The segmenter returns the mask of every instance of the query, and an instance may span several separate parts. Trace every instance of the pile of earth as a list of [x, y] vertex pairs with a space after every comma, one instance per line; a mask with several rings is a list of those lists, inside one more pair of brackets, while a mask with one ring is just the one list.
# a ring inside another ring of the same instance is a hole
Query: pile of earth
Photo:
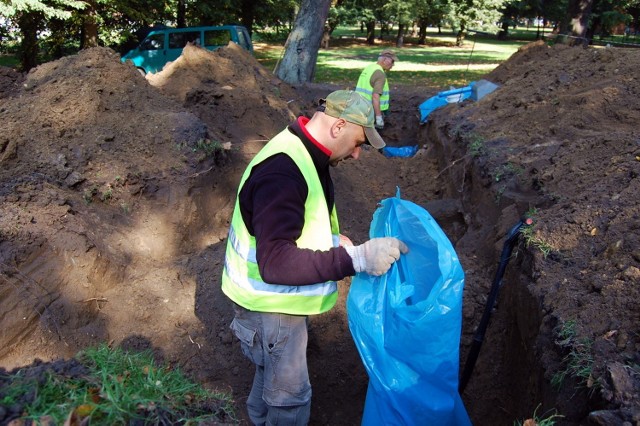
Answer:
[[[512, 418], [533, 412], [539, 403], [538, 414], [551, 409], [566, 417], [558, 424], [619, 424], [640, 422], [640, 338], [637, 329], [640, 319], [640, 179], [640, 102], [640, 83], [633, 76], [640, 62], [640, 52], [634, 49], [585, 49], [537, 42], [525, 46], [484, 78], [501, 86], [480, 101], [452, 105], [435, 112], [425, 136], [435, 141], [441, 170], [439, 174], [447, 188], [444, 195], [459, 201], [466, 230], [455, 246], [467, 273], [464, 314], [466, 323], [479, 324], [478, 302], [486, 298], [506, 233], [525, 212], [533, 216], [534, 225], [524, 239], [528, 244], [511, 261], [500, 300], [474, 375], [463, 397], [470, 402], [474, 419]], [[471, 344], [473, 328], [464, 326], [462, 348]]]
[[[322, 85], [291, 87], [278, 80], [242, 49], [232, 46], [211, 52], [189, 45], [180, 58], [146, 79], [109, 49], [95, 48], [38, 67], [24, 77], [2, 68], [0, 82], [0, 366], [6, 369], [23, 368], [35, 360], [69, 359], [81, 349], [104, 342], [132, 349], [152, 349], [160, 360], [177, 366], [208, 387], [232, 391], [241, 415], [254, 373], [228, 328], [233, 315], [231, 307], [219, 288], [228, 224], [240, 175], [253, 155], [297, 114], [312, 115], [315, 101], [337, 87]], [[392, 111], [383, 134], [389, 144], [422, 146], [413, 158], [387, 158], [373, 150], [364, 151], [359, 161], [342, 165], [333, 171], [342, 231], [357, 243], [366, 241], [372, 213], [381, 199], [393, 196], [400, 186], [403, 197], [427, 208], [454, 243], [466, 274], [461, 352], [463, 361], [481, 316], [506, 232], [528, 210], [536, 221], [528, 245], [521, 243], [506, 272], [505, 283], [472, 378], [462, 397], [475, 425], [508, 424], [553, 409], [565, 416], [558, 424], [639, 422], [638, 326], [639, 315], [638, 173], [640, 153], [638, 85], [632, 77], [640, 56], [632, 50], [570, 48], [539, 43], [526, 46], [485, 78], [501, 86], [482, 100], [451, 105], [433, 112], [425, 126], [419, 123], [417, 107], [438, 89], [392, 86]], [[312, 424], [360, 424], [368, 379], [347, 328], [345, 303], [350, 279], [345, 279], [336, 309], [310, 320], [309, 365], [313, 388]], [[569, 374], [559, 389], [550, 385], [555, 374], [566, 369], [566, 355], [580, 342], [589, 342], [591, 375], [583, 382]], [[576, 324], [574, 338], [561, 340], [557, 332], [566, 324]]]

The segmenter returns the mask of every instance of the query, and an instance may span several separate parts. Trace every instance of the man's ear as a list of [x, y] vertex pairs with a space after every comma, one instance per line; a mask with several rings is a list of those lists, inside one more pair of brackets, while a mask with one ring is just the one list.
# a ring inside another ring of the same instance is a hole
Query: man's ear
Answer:
[[340, 118], [336, 120], [332, 126], [331, 130], [333, 136], [337, 136], [346, 126], [346, 120]]

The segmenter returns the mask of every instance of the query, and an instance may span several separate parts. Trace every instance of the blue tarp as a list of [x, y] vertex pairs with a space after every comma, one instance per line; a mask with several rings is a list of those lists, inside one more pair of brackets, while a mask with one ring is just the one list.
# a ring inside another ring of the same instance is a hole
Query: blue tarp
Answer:
[[467, 98], [471, 97], [473, 88], [475, 82], [471, 82], [470, 85], [460, 88], [440, 92], [435, 96], [428, 99], [426, 101], [419, 105], [419, 109], [421, 116], [421, 123], [424, 123], [431, 112], [437, 108], [444, 106], [450, 103], [454, 103], [461, 102]]
[[454, 103], [461, 102], [466, 99], [470, 98], [475, 101], [477, 101], [488, 94], [496, 90], [499, 86], [487, 80], [480, 80], [477, 82], [472, 82], [466, 87], [439, 92], [436, 96], [428, 99], [419, 106], [419, 110], [421, 115], [421, 124], [426, 121], [428, 116], [432, 111], [449, 103]]

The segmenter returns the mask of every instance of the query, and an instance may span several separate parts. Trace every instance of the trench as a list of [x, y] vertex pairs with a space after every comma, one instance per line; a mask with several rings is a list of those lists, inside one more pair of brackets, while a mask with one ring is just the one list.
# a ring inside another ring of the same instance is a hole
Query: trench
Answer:
[[[531, 417], [534, 412], [556, 407], [556, 395], [546, 378], [541, 357], [553, 352], [551, 334], [554, 324], [546, 323], [540, 297], [534, 294], [535, 255], [529, 251], [523, 242], [519, 240], [509, 261], [473, 372], [461, 397], [474, 425], [510, 425]], [[488, 178], [482, 159], [465, 157], [467, 148], [461, 139], [450, 135], [449, 129], [438, 121], [437, 116], [419, 131], [419, 140], [428, 140], [433, 145], [430, 155], [436, 159], [441, 175], [442, 201], [458, 206], [458, 214], [433, 215], [453, 243], [465, 271], [465, 287], [463, 299], [463, 325], [460, 350], [460, 374], [462, 374], [476, 329], [480, 322], [496, 272], [507, 233], [536, 201], [532, 195], [514, 188], [497, 191]]]

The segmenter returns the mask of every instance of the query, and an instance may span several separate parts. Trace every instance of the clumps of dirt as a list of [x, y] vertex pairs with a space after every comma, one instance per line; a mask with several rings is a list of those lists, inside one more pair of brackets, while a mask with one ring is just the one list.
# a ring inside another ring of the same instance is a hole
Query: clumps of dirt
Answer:
[[[479, 370], [497, 375], [492, 389], [525, 389], [519, 403], [509, 394], [495, 395], [485, 382], [470, 387], [471, 407], [490, 406], [489, 398], [499, 399], [509, 413], [532, 411], [540, 402], [564, 415], [568, 425], [585, 421], [587, 417], [599, 425], [640, 419], [640, 338], [636, 330], [640, 315], [640, 211], [637, 204], [640, 191], [640, 109], [638, 105], [640, 83], [633, 77], [640, 63], [640, 52], [634, 49], [568, 47], [537, 42], [526, 46], [484, 78], [501, 85], [499, 89], [479, 101], [448, 106], [435, 113], [429, 135], [440, 142], [441, 166], [449, 180], [448, 195], [463, 194], [463, 212], [484, 212], [467, 216], [468, 231], [457, 247], [460, 253], [473, 248], [475, 256], [467, 258], [467, 281], [491, 282], [492, 277], [474, 269], [480, 265], [491, 265], [490, 255], [498, 253], [500, 240], [486, 240], [486, 233], [498, 231], [498, 238], [524, 213], [532, 215], [536, 223], [526, 238], [529, 256], [516, 261], [505, 296], [504, 317], [498, 316], [496, 328], [504, 327], [503, 341], [482, 349], [488, 353]], [[466, 301], [486, 295], [486, 288], [468, 287]], [[477, 324], [480, 312], [465, 312], [470, 324]], [[477, 411], [475, 418], [491, 418], [491, 411]], [[466, 330], [463, 342], [469, 345], [472, 328]], [[497, 359], [505, 359], [499, 370], [490, 365]], [[584, 369], [576, 371], [576, 359]], [[565, 372], [559, 388], [556, 380]]]
[[[249, 52], [234, 43], [230, 43], [227, 47], [211, 51], [195, 45], [187, 45], [178, 59], [165, 65], [161, 72], [147, 75], [147, 80], [164, 94], [178, 101], [201, 118], [204, 122], [215, 124], [210, 127], [220, 131], [219, 140], [238, 142], [246, 141], [248, 136], [258, 133], [262, 138], [267, 138], [281, 130], [283, 124], [293, 120], [300, 114], [302, 106], [297, 95], [290, 86], [275, 77], [257, 62]], [[273, 120], [274, 114], [280, 118]]]
[[23, 74], [18, 72], [12, 68], [0, 66], [0, 99], [12, 96], [18, 93], [21, 83], [24, 78]]
[[9, 191], [17, 184], [16, 180], [28, 176], [68, 188], [115, 186], [127, 186], [131, 179], [134, 188], [141, 176], [183, 166], [183, 162], [176, 158], [181, 145], [192, 147], [207, 136], [206, 126], [197, 117], [155, 90], [134, 70], [119, 62], [119, 56], [108, 48], [82, 50], [79, 54], [41, 65], [27, 75], [19, 96], [14, 96], [5, 100], [2, 115], [2, 135], [0, 139], [0, 155], [2, 191]]
[[[231, 45], [213, 52], [192, 51], [200, 60], [179, 71], [181, 60], [167, 67], [176, 73], [164, 76], [163, 90], [155, 87], [109, 48], [94, 48], [36, 67], [26, 77], [6, 70], [0, 76], [3, 100], [0, 110], [0, 310], [0, 362], [5, 369], [29, 364], [36, 358], [47, 360], [73, 357], [80, 350], [102, 343], [119, 343], [133, 339], [141, 341], [211, 387], [233, 390], [241, 398], [251, 377], [238, 373], [244, 359], [232, 340], [227, 326], [232, 316], [230, 303], [219, 290], [219, 268], [240, 173], [260, 143], [248, 143], [268, 138], [285, 127], [300, 102], [290, 87], [278, 82], [251, 57]], [[189, 87], [184, 98], [167, 95], [162, 90], [177, 92], [188, 72]], [[231, 150], [218, 142], [230, 137]], [[192, 101], [200, 95], [202, 103]]]

